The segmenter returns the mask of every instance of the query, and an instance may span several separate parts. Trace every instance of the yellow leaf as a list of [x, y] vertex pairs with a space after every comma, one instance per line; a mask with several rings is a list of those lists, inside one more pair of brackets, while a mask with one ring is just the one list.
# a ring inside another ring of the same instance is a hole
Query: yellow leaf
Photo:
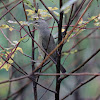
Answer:
[[6, 51], [7, 54], [5, 54], [6, 59], [10, 53], [11, 52]]
[[23, 38], [22, 38], [17, 42], [20, 42], [25, 39], [27, 38], [25, 37]]
[[66, 31], [64, 30], [66, 29], [62, 29], [62, 32]]
[[12, 31], [14, 29], [11, 27], [9, 27], [9, 30]]
[[76, 53], [77, 51], [78, 50], [73, 51]]
[[9, 28], [9, 26], [4, 24], [3, 23], [0, 27], [1, 28], [5, 29], [8, 28]]
[[53, 7], [47, 7], [51, 10], [58, 10], [58, 8], [57, 7], [51, 8]]
[[66, 41], [69, 42], [69, 40]]
[[9, 63], [13, 63], [13, 60], [11, 58], [12, 58], [14, 58], [14, 54], [11, 55], [11, 57], [10, 59], [9, 55], [10, 57], [10, 51], [8, 54], [8, 51], [6, 55], [5, 53], [5, 57], [9, 59], [8, 61]]
[[90, 18], [88, 18], [89, 22], [91, 20], [95, 20], [97, 16], [93, 16]]
[[14, 58], [14, 54], [12, 54], [11, 58]]
[[[16, 51], [19, 50], [22, 54], [23, 52], [22, 48], [18, 47], [17, 46]], [[12, 51], [13, 53], [15, 51], [15, 47]], [[14, 57], [14, 55], [11, 56]]]
[[63, 53], [64, 55], [68, 55], [70, 53]]
[[73, 50], [75, 51], [71, 51], [70, 53], [73, 54], [77, 52], [77, 50]]
[[83, 19], [81, 18], [80, 22], [77, 24], [81, 25], [83, 23]]
[[39, 8], [38, 13], [49, 12], [47, 10], [40, 9]]
[[2, 62], [0, 62], [0, 66], [2, 66]]
[[29, 16], [34, 14], [35, 12], [34, 11], [30, 9], [26, 9], [26, 11], [29, 13], [27, 15]]
[[67, 40], [68, 43], [69, 41], [72, 36], [73, 35], [70, 35]]
[[73, 52], [69, 52], [72, 54], [74, 54], [74, 51], [71, 51]]
[[59, 10], [57, 9], [59, 8], [56, 7], [52, 8], [52, 10]]
[[14, 62], [12, 61], [14, 60], [10, 59], [7, 61], [11, 64]]
[[3, 68], [7, 70], [5, 71], [8, 71], [11, 65], [6, 63], [6, 64], [3, 65], [1, 69], [3, 69]]
[[0, 27], [0, 28], [4, 29], [9, 28], [10, 31], [14, 30], [12, 29], [14, 28], [7, 26], [9, 25], [2, 24]]
[[16, 50], [19, 50], [22, 54], [23, 52], [22, 48], [18, 47], [17, 48]]
[[49, 10], [52, 10], [52, 7], [48, 7]]
[[1, 60], [1, 64], [4, 63], [3, 59], [1, 57], [0, 62]]

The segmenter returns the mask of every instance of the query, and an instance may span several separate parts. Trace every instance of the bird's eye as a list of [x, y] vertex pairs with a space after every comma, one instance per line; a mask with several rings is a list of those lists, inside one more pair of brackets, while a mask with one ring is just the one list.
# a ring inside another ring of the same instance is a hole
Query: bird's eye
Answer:
[[34, 21], [33, 23], [36, 28], [37, 25], [38, 27], [40, 23], [38, 21]]
[[38, 22], [35, 22], [35, 24], [38, 24]]

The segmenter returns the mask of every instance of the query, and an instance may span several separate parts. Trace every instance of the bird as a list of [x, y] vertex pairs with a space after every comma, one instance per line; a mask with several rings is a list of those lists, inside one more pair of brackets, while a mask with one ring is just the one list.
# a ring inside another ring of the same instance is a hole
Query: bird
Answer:
[[[39, 54], [44, 58], [46, 55], [43, 51], [44, 50], [49, 54], [56, 46], [56, 44], [52, 35], [49, 29], [48, 25], [46, 21], [42, 19], [38, 19], [38, 20], [33, 21], [33, 26], [39, 31], [38, 36], [38, 43], [41, 48], [38, 47]], [[56, 51], [50, 56], [56, 63], [57, 61], [57, 51]], [[66, 72], [65, 68], [61, 65], [60, 64], [60, 69], [62, 73], [65, 73]], [[42, 47], [43, 50], [41, 50]]]

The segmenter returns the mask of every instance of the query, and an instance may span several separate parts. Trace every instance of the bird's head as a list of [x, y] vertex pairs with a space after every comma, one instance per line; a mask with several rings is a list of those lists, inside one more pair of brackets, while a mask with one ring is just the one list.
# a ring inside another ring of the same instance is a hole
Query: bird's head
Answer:
[[33, 26], [38, 29], [41, 30], [46, 29], [44, 28], [48, 28], [48, 25], [45, 20], [39, 19], [34, 21], [33, 22]]

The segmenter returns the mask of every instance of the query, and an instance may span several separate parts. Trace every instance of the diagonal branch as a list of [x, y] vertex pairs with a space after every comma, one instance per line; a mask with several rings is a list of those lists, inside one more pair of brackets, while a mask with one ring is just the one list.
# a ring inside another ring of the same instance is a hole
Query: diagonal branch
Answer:
[[67, 98], [67, 97], [71, 95], [77, 90], [83, 86], [91, 81], [97, 77], [99, 75], [97, 75], [93, 76], [93, 77], [89, 79], [84, 82], [83, 82], [80, 84], [73, 90], [67, 95], [60, 100], [63, 100]]
[[40, 1], [48, 11], [53, 17], [55, 19], [57, 23], [59, 23], [58, 19], [56, 17], [53, 12], [48, 9], [48, 8], [42, 0], [40, 0]]
[[[70, 73], [73, 73], [80, 69], [81, 68], [88, 62], [95, 56], [100, 52], [100, 48], [92, 55], [83, 63]], [[71, 75], [67, 75], [61, 78], [58, 79], [61, 81]]]

